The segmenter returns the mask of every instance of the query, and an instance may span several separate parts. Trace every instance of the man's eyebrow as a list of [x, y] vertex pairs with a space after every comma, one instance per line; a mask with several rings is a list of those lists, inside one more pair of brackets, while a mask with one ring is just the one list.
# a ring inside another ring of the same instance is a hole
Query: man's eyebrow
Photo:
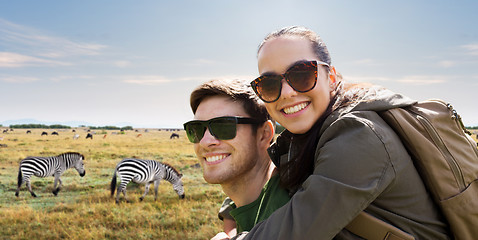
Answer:
[[[303, 59], [302, 60], [298, 60], [290, 64], [287, 69], [286, 72], [291, 68], [296, 65], [301, 63], [308, 62], [307, 60]], [[260, 75], [262, 76], [269, 75], [278, 75], [278, 73], [271, 71], [267, 72], [264, 73]]]

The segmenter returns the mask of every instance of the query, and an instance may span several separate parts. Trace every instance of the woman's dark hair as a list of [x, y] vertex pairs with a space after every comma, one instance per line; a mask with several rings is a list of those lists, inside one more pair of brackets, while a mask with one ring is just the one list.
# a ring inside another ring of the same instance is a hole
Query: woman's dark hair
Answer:
[[[278, 166], [280, 178], [281, 186], [294, 193], [300, 186], [314, 171], [316, 149], [319, 139], [320, 130], [324, 121], [334, 110], [347, 105], [354, 101], [358, 96], [363, 94], [364, 91], [352, 91], [354, 94], [346, 94], [344, 89], [354, 88], [362, 85], [354, 85], [348, 84], [345, 88], [341, 74], [337, 72], [335, 88], [332, 93], [331, 100], [325, 112], [305, 134], [291, 134], [295, 141], [303, 143], [295, 156], [286, 163]], [[327, 63], [331, 66], [331, 58], [328, 50], [322, 39], [313, 31], [307, 28], [299, 26], [293, 26], [291, 27], [286, 27], [271, 33], [265, 37], [263, 41], [258, 48], [258, 54], [266, 42], [272, 39], [284, 36], [295, 36], [307, 39], [310, 41], [312, 49], [319, 60]], [[366, 89], [359, 87], [355, 89]]]
[[292, 26], [290, 27], [286, 27], [279, 30], [273, 32], [267, 35], [259, 46], [257, 53], [259, 53], [265, 43], [271, 39], [277, 38], [283, 36], [295, 36], [307, 39], [310, 41], [312, 47], [314, 52], [318, 58], [318, 59], [331, 65], [331, 58], [328, 50], [324, 42], [318, 34], [311, 30], [307, 28], [300, 26]]

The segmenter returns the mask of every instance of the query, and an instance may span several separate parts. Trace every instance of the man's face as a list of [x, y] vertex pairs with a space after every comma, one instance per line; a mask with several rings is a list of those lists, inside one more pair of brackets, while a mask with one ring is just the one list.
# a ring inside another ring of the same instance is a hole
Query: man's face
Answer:
[[[252, 125], [248, 124], [237, 124], [237, 130], [236, 137], [229, 140], [219, 140], [212, 136], [208, 129], [199, 143], [194, 144], [195, 151], [203, 170], [203, 177], [208, 183], [217, 184], [224, 184], [231, 183], [247, 176], [252, 170], [258, 160], [258, 152], [259, 140], [257, 140], [257, 134], [253, 133]], [[234, 102], [228, 97], [222, 96], [213, 96], [205, 99], [200, 103], [194, 117], [195, 120], [208, 120], [216, 117], [229, 116], [235, 116], [250, 117], [245, 111], [240, 103]]]

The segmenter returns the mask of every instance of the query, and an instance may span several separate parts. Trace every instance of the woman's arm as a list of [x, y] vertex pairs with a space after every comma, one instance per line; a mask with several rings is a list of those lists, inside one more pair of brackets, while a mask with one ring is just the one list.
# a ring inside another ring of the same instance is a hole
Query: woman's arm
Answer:
[[394, 179], [395, 172], [391, 163], [387, 145], [388, 140], [384, 139], [385, 134], [371, 121], [366, 119], [380, 118], [376, 114], [367, 112], [362, 114], [369, 114], [373, 116], [364, 116], [351, 114], [333, 123], [322, 135], [317, 148], [314, 172], [303, 184], [301, 189], [292, 197], [291, 201], [271, 215], [268, 219], [258, 224], [246, 235], [239, 235], [234, 239], [331, 239], [335, 236], [352, 220], [383, 192]]

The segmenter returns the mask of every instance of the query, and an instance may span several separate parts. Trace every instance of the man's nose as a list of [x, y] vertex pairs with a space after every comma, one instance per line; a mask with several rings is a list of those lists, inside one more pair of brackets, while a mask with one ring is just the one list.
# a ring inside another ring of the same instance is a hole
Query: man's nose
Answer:
[[212, 144], [216, 144], [220, 141], [217, 138], [212, 135], [209, 129], [210, 128], [207, 128], [202, 138], [199, 143], [204, 146], [208, 146]]

